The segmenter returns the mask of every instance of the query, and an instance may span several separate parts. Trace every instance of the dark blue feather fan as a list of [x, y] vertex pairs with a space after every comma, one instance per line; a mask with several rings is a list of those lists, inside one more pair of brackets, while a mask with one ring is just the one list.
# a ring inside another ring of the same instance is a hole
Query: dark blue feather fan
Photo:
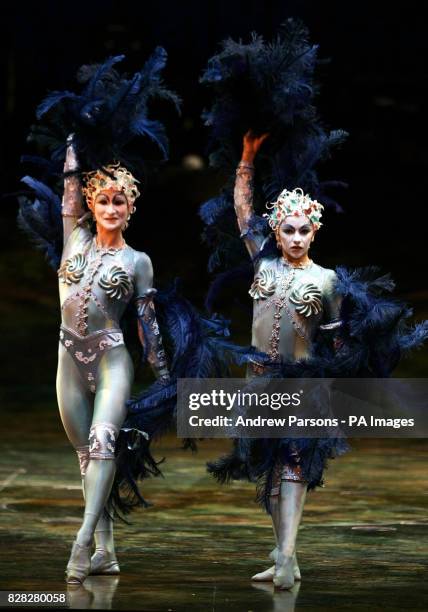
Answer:
[[67, 135], [75, 133], [74, 140], [82, 170], [93, 170], [113, 161], [120, 161], [137, 177], [141, 177], [148, 159], [148, 150], [144, 143], [154, 143], [165, 160], [168, 154], [168, 141], [164, 125], [158, 120], [150, 116], [154, 100], [165, 100], [172, 103], [179, 112], [180, 100], [177, 95], [165, 86], [162, 75], [167, 59], [166, 51], [162, 47], [157, 47], [142, 69], [131, 77], [121, 75], [116, 68], [117, 64], [124, 60], [124, 54], [109, 58], [101, 64], [85, 65], [78, 70], [77, 79], [80, 84], [80, 92], [63, 91], [50, 93], [38, 106], [36, 115], [40, 122], [31, 129], [29, 141], [35, 141], [42, 153], [49, 153], [50, 159], [37, 155], [24, 155], [21, 162], [32, 164], [37, 169], [39, 180], [26, 177], [22, 180], [30, 188], [27, 195], [20, 197], [19, 225], [45, 253], [52, 266], [58, 267], [62, 246], [62, 227], [60, 199], [63, 187], [63, 165]]
[[[137, 176], [141, 175], [143, 162], [154, 153], [147, 145], [151, 142], [158, 148], [164, 160], [168, 155], [168, 141], [164, 127], [161, 121], [151, 116], [153, 100], [165, 100], [172, 103], [179, 112], [180, 98], [164, 85], [162, 75], [167, 59], [167, 52], [158, 46], [140, 71], [129, 77], [118, 72], [117, 64], [124, 60], [124, 55], [111, 57], [101, 64], [83, 66], [79, 69], [77, 77], [81, 87], [79, 91], [51, 92], [38, 106], [36, 115], [40, 123], [32, 128], [29, 139], [37, 141], [40, 146], [48, 150], [53, 160], [63, 160], [66, 140], [69, 133], [74, 133], [78, 156], [83, 170], [93, 170], [118, 160]], [[138, 138], [138, 151], [135, 145]]]
[[229, 39], [223, 42], [221, 51], [210, 59], [200, 81], [211, 90], [213, 98], [211, 107], [203, 113], [204, 124], [209, 128], [208, 149], [211, 165], [221, 169], [230, 176], [221, 195], [201, 205], [200, 214], [206, 226], [203, 237], [211, 249], [210, 270], [227, 268], [231, 265], [240, 265], [245, 254], [241, 247], [233, 211], [233, 194], [234, 172], [241, 155], [243, 135], [250, 129], [259, 134], [268, 131], [270, 135], [258, 157], [254, 201], [256, 212], [263, 213], [266, 201], [274, 201], [283, 189], [300, 187], [314, 198], [340, 212], [340, 206], [325, 192], [331, 187], [344, 186], [344, 182], [332, 181], [319, 182], [317, 164], [329, 156], [331, 149], [341, 144], [348, 135], [342, 130], [327, 131], [319, 120], [314, 103], [316, 92], [315, 71], [317, 64], [317, 46], [309, 43], [307, 29], [299, 20], [288, 19], [272, 42], [265, 42], [261, 36], [252, 34], [249, 44]]

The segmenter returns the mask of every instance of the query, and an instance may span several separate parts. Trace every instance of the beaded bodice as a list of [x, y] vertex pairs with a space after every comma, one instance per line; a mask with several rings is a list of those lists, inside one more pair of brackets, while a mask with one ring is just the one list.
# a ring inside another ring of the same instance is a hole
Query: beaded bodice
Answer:
[[79, 334], [85, 336], [101, 329], [118, 328], [122, 316], [135, 291], [135, 271], [136, 261], [141, 254], [127, 245], [120, 249], [106, 249], [97, 247], [94, 237], [88, 228], [76, 226], [65, 245], [58, 273], [62, 320], [63, 325]]
[[307, 268], [295, 268], [288, 265], [282, 258], [259, 260], [250, 293], [254, 300], [252, 335], [252, 345], [269, 354], [276, 361], [280, 359], [302, 359], [310, 356], [312, 343], [320, 326], [333, 327], [339, 319], [340, 301], [334, 290], [335, 272], [312, 263]]

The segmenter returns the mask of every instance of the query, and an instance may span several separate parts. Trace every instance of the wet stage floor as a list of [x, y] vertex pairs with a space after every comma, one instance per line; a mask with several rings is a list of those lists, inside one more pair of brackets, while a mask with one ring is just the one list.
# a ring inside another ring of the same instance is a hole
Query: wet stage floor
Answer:
[[[165, 456], [164, 479], [152, 479], [143, 490], [155, 506], [132, 515], [132, 525], [118, 524], [116, 531], [116, 546], [122, 573], [119, 577], [89, 577], [82, 588], [69, 592], [71, 608], [130, 609], [150, 611], [205, 611], [378, 610], [428, 610], [428, 494], [427, 479], [428, 441], [352, 441], [353, 452], [332, 462], [326, 474], [327, 486], [308, 496], [298, 542], [298, 554], [303, 580], [289, 592], [274, 592], [271, 584], [253, 585], [249, 576], [271, 565], [266, 556], [274, 545], [270, 521], [254, 502], [254, 488], [241, 482], [219, 488], [205, 472], [205, 462], [227, 449], [227, 444], [212, 441], [201, 443], [198, 454], [180, 450], [176, 440], [170, 437], [157, 447], [158, 457]], [[8, 436], [3, 438], [0, 457], [1, 475], [0, 535], [1, 539], [0, 589], [19, 591], [65, 591], [63, 576], [74, 534], [78, 527], [82, 510], [80, 483], [76, 459], [63, 434], [54, 409], [34, 414], [19, 412], [9, 419]]]

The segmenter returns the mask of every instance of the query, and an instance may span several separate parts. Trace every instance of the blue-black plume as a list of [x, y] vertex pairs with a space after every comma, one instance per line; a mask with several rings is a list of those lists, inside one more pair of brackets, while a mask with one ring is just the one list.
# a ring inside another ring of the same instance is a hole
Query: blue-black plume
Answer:
[[18, 199], [19, 204], [18, 219], [18, 225], [27, 235], [30, 239], [45, 255], [50, 265], [56, 270], [59, 266], [61, 256], [63, 235], [62, 227], [61, 206], [61, 199], [52, 189], [42, 182], [35, 179], [29, 176], [25, 176], [22, 180], [33, 191], [29, 192], [29, 196], [21, 195]]
[[266, 201], [274, 201], [283, 189], [299, 187], [325, 205], [340, 211], [340, 206], [326, 192], [329, 187], [344, 186], [342, 181], [320, 181], [316, 169], [319, 162], [327, 158], [332, 148], [342, 143], [348, 134], [342, 130], [327, 131], [317, 115], [314, 100], [318, 90], [315, 79], [318, 47], [309, 43], [307, 29], [300, 21], [289, 19], [281, 28], [277, 36], [269, 43], [253, 32], [249, 44], [228, 39], [222, 43], [220, 52], [210, 59], [200, 81], [212, 90], [213, 98], [211, 107], [202, 114], [205, 124], [209, 128], [208, 151], [211, 165], [230, 175], [222, 194], [202, 205], [200, 214], [206, 226], [204, 237], [212, 251], [210, 269], [223, 269], [233, 261], [240, 262], [244, 252], [240, 249], [237, 228], [232, 205], [233, 195], [234, 172], [241, 155], [243, 135], [250, 129], [257, 134], [269, 132], [269, 136], [257, 158], [257, 166], [254, 205], [259, 214], [263, 212]]
[[[154, 99], [162, 99], [173, 103], [179, 112], [180, 100], [176, 94], [165, 86], [161, 74], [166, 65], [167, 53], [162, 47], [157, 47], [142, 69], [131, 76], [120, 74], [116, 67], [126, 56], [120, 55], [109, 58], [101, 64], [85, 65], [78, 70], [77, 79], [80, 85], [79, 91], [53, 91], [38, 106], [36, 115], [40, 123], [32, 128], [29, 139], [35, 140], [50, 153], [53, 160], [63, 160], [67, 135], [73, 133], [82, 170], [92, 170], [115, 161], [119, 161], [138, 176], [141, 172], [141, 166], [147, 157], [147, 141], [154, 143], [165, 160], [168, 155], [168, 141], [163, 123], [152, 116]], [[137, 149], [135, 141], [139, 139]]]

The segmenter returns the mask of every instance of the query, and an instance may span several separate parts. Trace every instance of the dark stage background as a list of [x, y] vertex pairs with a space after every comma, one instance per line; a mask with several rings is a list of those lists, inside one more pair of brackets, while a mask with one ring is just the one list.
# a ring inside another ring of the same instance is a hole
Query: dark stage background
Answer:
[[[177, 276], [182, 279], [184, 293], [200, 308], [210, 280], [206, 270], [208, 253], [200, 238], [202, 226], [197, 215], [198, 204], [216, 193], [225, 178], [207, 169], [205, 150], [206, 133], [199, 115], [210, 98], [197, 81], [208, 58], [218, 50], [218, 42], [229, 36], [246, 38], [253, 29], [269, 39], [282, 21], [293, 15], [302, 18], [311, 31], [311, 41], [320, 44], [320, 57], [331, 61], [320, 66], [318, 109], [327, 126], [348, 130], [349, 140], [320, 171], [321, 177], [345, 180], [350, 188], [336, 194], [345, 214], [327, 213], [313, 255], [320, 264], [331, 268], [336, 265], [361, 266], [377, 263], [397, 280], [397, 294], [413, 302], [418, 320], [426, 316], [426, 228], [424, 220], [428, 163], [425, 131], [428, 40], [420, 8], [411, 3], [394, 7], [374, 2], [241, 2], [147, 2], [109, 1], [9, 3], [3, 9], [2, 56], [4, 60], [1, 147], [2, 192], [9, 194], [20, 189], [19, 178], [29, 170], [19, 164], [20, 154], [31, 151], [25, 141], [37, 104], [49, 90], [75, 88], [74, 73], [81, 64], [99, 61], [112, 54], [125, 53], [128, 59], [122, 66], [131, 72], [139, 68], [157, 44], [166, 47], [169, 57], [165, 81], [184, 98], [182, 117], [166, 116], [171, 144], [171, 159], [148, 184], [126, 237], [131, 246], [149, 253], [154, 264], [157, 285], [163, 286]], [[8, 401], [32, 397], [35, 382], [52, 399], [55, 369], [58, 316], [56, 275], [15, 227], [16, 200], [6, 194], [1, 206], [2, 246], [1, 270], [2, 378], [12, 392], [6, 395]], [[231, 298], [224, 306], [224, 313], [232, 318], [232, 330], [237, 341], [249, 343], [250, 313], [241, 313]], [[412, 375], [425, 375], [426, 359], [421, 351], [401, 372]], [[187, 169], [182, 160], [190, 154], [203, 158], [205, 166], [198, 170]]]
[[[165, 80], [184, 100], [182, 117], [165, 114], [171, 145], [170, 161], [149, 181], [125, 238], [130, 245], [151, 255], [158, 287], [181, 277], [183, 293], [201, 310], [210, 279], [206, 267], [209, 253], [200, 238], [202, 226], [197, 214], [199, 204], [217, 193], [225, 178], [207, 169], [206, 133], [199, 115], [210, 99], [197, 80], [221, 40], [229, 36], [246, 40], [253, 29], [269, 40], [286, 17], [302, 17], [320, 48], [319, 57], [331, 59], [319, 67], [320, 94], [316, 103], [327, 127], [347, 129], [350, 139], [320, 170], [321, 178], [342, 179], [350, 188], [334, 194], [346, 212], [342, 215], [326, 212], [312, 255], [325, 267], [378, 265], [397, 280], [397, 295], [414, 305], [416, 321], [427, 317], [426, 248], [428, 242], [425, 221], [428, 163], [426, 129], [428, 40], [422, 2], [388, 3], [376, 2], [257, 0], [229, 1], [54, 0], [24, 3], [17, 0], [1, 5], [1, 115], [0, 164], [1, 179], [0, 336], [0, 404], [3, 428], [0, 449], [0, 537], [5, 554], [0, 574], [4, 590], [64, 592], [63, 573], [72, 539], [83, 512], [77, 461], [61, 425], [55, 395], [59, 310], [56, 274], [16, 227], [17, 201], [10, 194], [22, 189], [18, 179], [32, 170], [19, 164], [20, 155], [32, 152], [25, 140], [39, 103], [49, 90], [74, 89], [76, 68], [124, 52], [128, 57], [121, 67], [131, 72], [139, 69], [157, 44], [166, 47], [169, 57]], [[122, 573], [120, 582], [88, 579], [74, 594], [75, 608], [170, 610], [292, 610], [298, 591], [273, 594], [250, 587], [248, 577], [263, 568], [272, 542], [271, 527], [254, 502], [254, 486], [243, 482], [220, 488], [206, 472], [206, 464], [227, 450], [228, 440], [204, 441], [196, 455], [179, 450], [180, 442], [173, 433], [155, 447], [155, 457], [168, 459], [162, 466], [166, 478], [148, 479], [142, 492], [155, 506], [131, 516], [131, 524], [115, 526]], [[333, 463], [326, 475], [327, 487], [308, 497], [298, 552], [304, 575], [298, 605], [306, 610], [427, 610], [426, 574], [426, 476], [427, 440], [351, 440], [353, 452]], [[246, 345], [250, 342], [251, 312], [247, 286], [242, 284], [222, 303], [222, 313], [231, 318], [232, 339]], [[428, 357], [426, 348], [415, 352], [397, 371], [396, 375], [426, 377]], [[183, 162], [189, 154], [201, 158], [204, 167], [190, 171]], [[138, 373], [136, 389], [153, 378], [147, 369]]]

